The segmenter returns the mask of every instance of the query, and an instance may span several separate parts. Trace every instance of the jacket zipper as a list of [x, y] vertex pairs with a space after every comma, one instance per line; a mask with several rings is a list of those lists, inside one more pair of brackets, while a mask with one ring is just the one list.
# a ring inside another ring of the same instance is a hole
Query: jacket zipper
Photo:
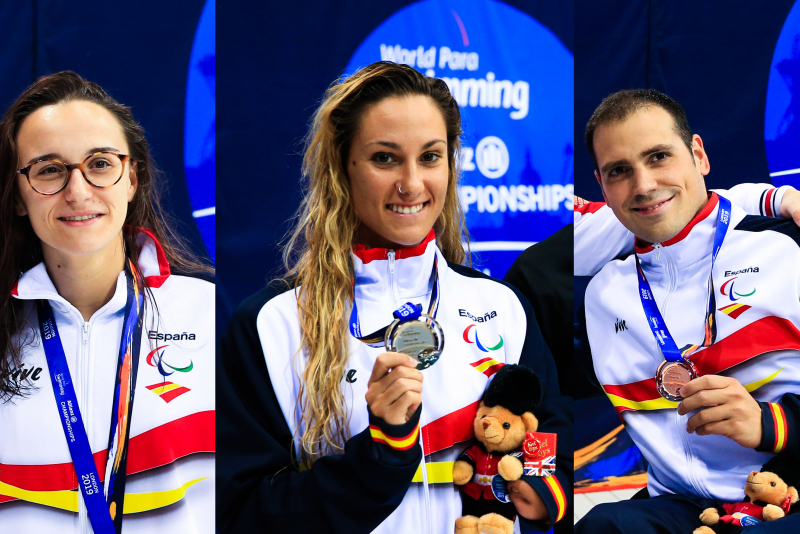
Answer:
[[[700, 487], [699, 482], [694, 474], [693, 457], [693, 451], [686, 432], [685, 426], [682, 422], [681, 417], [675, 409], [675, 418], [678, 435], [680, 435], [684, 446], [684, 452], [686, 460], [686, 472], [689, 482], [697, 494], [709, 498], [711, 497]], [[673, 261], [668, 251], [660, 244], [653, 245], [657, 249], [656, 260], [658, 261], [660, 257], [660, 253], [663, 248], [665, 256], [665, 265], [669, 283], [668, 287], [668, 291], [661, 307], [662, 316], [666, 319], [668, 303], [671, 296], [676, 289], [677, 281], [677, 272]]]
[[388, 250], [387, 255], [389, 271], [389, 280], [392, 302], [394, 309], [398, 308], [397, 304], [394, 272], [395, 272], [395, 250]]
[[[423, 491], [423, 496], [425, 512], [425, 532], [428, 534], [434, 534], [432, 519], [432, 511], [425, 453], [422, 426], [422, 412], [420, 415], [420, 423], [419, 441], [423, 451], [421, 463], [421, 467]], [[389, 271], [389, 280], [393, 307], [397, 308], [397, 301], [396, 297], [397, 293], [395, 285], [395, 262], [396, 254], [394, 250], [388, 250], [387, 255]]]
[[420, 413], [420, 427], [419, 438], [423, 453], [422, 456], [421, 468], [422, 478], [425, 514], [425, 532], [428, 534], [434, 534], [431, 511], [432, 512], [426, 462], [426, 455], [424, 446], [422, 417], [422, 413]]

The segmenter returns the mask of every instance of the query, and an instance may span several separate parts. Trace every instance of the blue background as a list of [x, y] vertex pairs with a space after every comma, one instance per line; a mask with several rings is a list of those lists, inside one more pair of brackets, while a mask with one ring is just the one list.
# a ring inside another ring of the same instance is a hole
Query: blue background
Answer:
[[[218, 84], [219, 143], [218, 153], [220, 181], [217, 190], [219, 241], [217, 245], [218, 285], [218, 325], [221, 331], [229, 315], [242, 299], [264, 287], [267, 281], [281, 275], [278, 242], [290, 228], [289, 220], [301, 201], [299, 186], [302, 142], [310, 118], [327, 87], [342, 74], [359, 47], [383, 22], [412, 2], [389, 0], [384, 2], [358, 2], [338, 3], [315, 1], [300, 4], [291, 2], [260, 4], [241, 2], [226, 3], [218, 14], [217, 25], [220, 74]], [[571, 52], [573, 44], [573, 2], [530, 2], [512, 1], [506, 3], [536, 20]], [[261, 172], [254, 176], [242, 177], [237, 171], [245, 158], [256, 158]], [[431, 28], [430, 35], [454, 31], [458, 43], [461, 39], [460, 30]], [[496, 36], [498, 45], [513, 39], [510, 35]], [[474, 24], [464, 19], [471, 39]], [[559, 173], [563, 155], [557, 154]], [[461, 3], [453, 2], [457, 12]], [[487, 59], [496, 52], [486, 52]], [[472, 124], [466, 123], [468, 133]]]
[[767, 92], [764, 132], [769, 168], [775, 185], [788, 184], [800, 189], [800, 2], [796, 2], [784, 25], [777, 43], [772, 61]]

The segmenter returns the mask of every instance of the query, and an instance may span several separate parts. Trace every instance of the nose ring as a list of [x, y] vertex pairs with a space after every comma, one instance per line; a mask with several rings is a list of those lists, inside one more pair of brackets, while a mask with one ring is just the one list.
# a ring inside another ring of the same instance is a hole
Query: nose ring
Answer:
[[398, 190], [400, 195], [406, 195], [409, 193], [402, 191], [402, 186], [398, 186]]

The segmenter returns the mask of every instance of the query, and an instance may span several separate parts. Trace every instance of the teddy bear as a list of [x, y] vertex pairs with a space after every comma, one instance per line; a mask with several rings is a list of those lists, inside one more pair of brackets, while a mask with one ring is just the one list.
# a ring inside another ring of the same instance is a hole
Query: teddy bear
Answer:
[[700, 518], [704, 525], [694, 530], [692, 534], [705, 534], [737, 532], [743, 527], [755, 525], [765, 521], [772, 521], [784, 517], [788, 512], [792, 504], [798, 501], [798, 491], [794, 488], [800, 480], [800, 461], [788, 455], [779, 455], [774, 457], [763, 466], [761, 471], [753, 471], [748, 476], [744, 488], [745, 498], [743, 502], [722, 505], [723, 512], [716, 508], [707, 508], [701, 513]]
[[[473, 422], [474, 433], [478, 443], [466, 450], [453, 465], [453, 482], [462, 487], [463, 516], [456, 520], [455, 534], [509, 534], [513, 532], [516, 509], [506, 494], [505, 481], [517, 481], [523, 474], [524, 461], [521, 449], [528, 433], [536, 432], [539, 423], [534, 413], [541, 396], [540, 383], [535, 373], [527, 368], [513, 364], [506, 364], [498, 371], [484, 393]], [[533, 448], [537, 448], [540, 443], [536, 442]], [[552, 443], [553, 455], [556, 446]]]

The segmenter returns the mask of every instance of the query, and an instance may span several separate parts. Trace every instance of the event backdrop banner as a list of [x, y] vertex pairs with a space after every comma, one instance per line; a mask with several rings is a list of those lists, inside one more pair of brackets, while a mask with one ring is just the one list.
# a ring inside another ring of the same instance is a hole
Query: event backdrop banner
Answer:
[[216, 123], [215, 86], [215, 0], [207, 0], [198, 24], [194, 40], [187, 79], [184, 145], [184, 162], [187, 186], [192, 209], [192, 214], [205, 244], [207, 251], [213, 262], [215, 255], [215, 127]]
[[774, 186], [789, 185], [800, 189], [800, 1], [796, 1], [785, 22], [776, 45], [770, 69], [764, 124], [764, 136], [770, 172]]
[[380, 59], [410, 65], [428, 76], [443, 78], [460, 105], [464, 132], [461, 163], [463, 174], [459, 195], [466, 215], [476, 267], [496, 277], [502, 277], [521, 251], [572, 221], [573, 167], [573, 55], [552, 32], [529, 15], [503, 3], [490, 0], [424, 0], [401, 9], [376, 28], [358, 47], [345, 70], [345, 75]]

